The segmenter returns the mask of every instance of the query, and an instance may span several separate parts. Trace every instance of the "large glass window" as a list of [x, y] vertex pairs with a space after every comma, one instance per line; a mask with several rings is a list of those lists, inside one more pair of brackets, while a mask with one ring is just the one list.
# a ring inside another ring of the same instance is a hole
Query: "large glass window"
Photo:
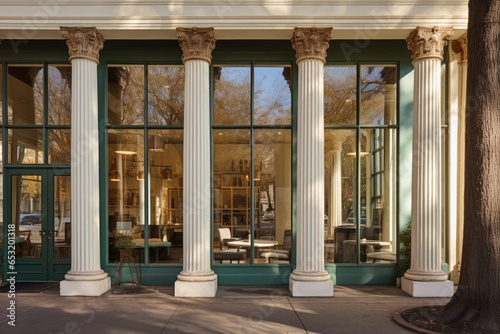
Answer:
[[70, 64], [53, 65], [35, 64], [19, 65], [8, 65], [8, 103], [7, 122], [9, 141], [8, 162], [14, 164], [70, 164], [71, 149], [70, 135], [71, 111], [71, 68]]
[[122, 249], [133, 248], [133, 253], [140, 262], [155, 263], [182, 263], [183, 217], [182, 213], [183, 201], [182, 176], [183, 170], [183, 134], [182, 129], [184, 106], [184, 71], [182, 66], [152, 65], [113, 65], [108, 67], [108, 202], [109, 262], [119, 262]]
[[396, 79], [397, 67], [390, 65], [359, 65], [355, 66], [326, 66], [325, 71], [325, 209], [325, 253], [327, 262], [342, 263], [392, 263], [396, 261], [396, 215], [397, 211], [396, 190], [396, 137], [397, 133], [396, 110]]
[[291, 125], [291, 89], [290, 80], [291, 68], [287, 66], [214, 66], [214, 90], [213, 127], [214, 156], [213, 161], [214, 178], [213, 213], [214, 241], [214, 262], [230, 264], [257, 263], [289, 263], [291, 259]]

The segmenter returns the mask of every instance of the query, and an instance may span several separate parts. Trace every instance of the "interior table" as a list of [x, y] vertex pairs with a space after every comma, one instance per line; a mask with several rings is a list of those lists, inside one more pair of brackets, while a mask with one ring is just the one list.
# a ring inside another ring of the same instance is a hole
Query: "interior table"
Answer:
[[[277, 244], [278, 246], [278, 241], [274, 240], [260, 239], [253, 239], [254, 254], [258, 257], [260, 257], [260, 253], [263, 248], [274, 248]], [[242, 248], [248, 248], [248, 249], [252, 247], [252, 244], [249, 239], [244, 239], [242, 240], [233, 241], [229, 241], [228, 240], [227, 245], [231, 247]]]
[[[361, 258], [361, 262], [366, 262], [366, 254], [374, 251], [372, 250], [367, 252], [367, 247], [375, 248], [376, 247], [389, 246], [392, 244], [387, 241], [371, 240], [361, 239], [359, 243], [360, 244]], [[356, 263], [356, 253], [355, 248], [356, 244], [356, 240], [344, 240], [343, 243], [345, 247], [343, 262], [346, 263]]]

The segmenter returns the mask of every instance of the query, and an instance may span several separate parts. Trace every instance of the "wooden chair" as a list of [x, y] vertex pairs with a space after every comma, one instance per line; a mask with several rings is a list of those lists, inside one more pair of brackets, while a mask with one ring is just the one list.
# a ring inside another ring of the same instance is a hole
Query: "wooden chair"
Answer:
[[286, 261], [290, 262], [291, 258], [292, 238], [291, 230], [285, 230], [284, 232], [283, 247], [282, 249], [277, 249], [269, 251], [263, 252], [260, 256], [264, 258], [268, 259], [269, 263], [271, 263], [271, 259]]
[[214, 252], [214, 261], [220, 261], [221, 264], [223, 260], [229, 260], [231, 264], [233, 260], [237, 260], [239, 264], [242, 259], [245, 263], [246, 255], [246, 250], [240, 249], [235, 248], [231, 249], [228, 247], [227, 242], [241, 240], [241, 238], [232, 238], [231, 232], [229, 228], [218, 228], [220, 243], [220, 251]]

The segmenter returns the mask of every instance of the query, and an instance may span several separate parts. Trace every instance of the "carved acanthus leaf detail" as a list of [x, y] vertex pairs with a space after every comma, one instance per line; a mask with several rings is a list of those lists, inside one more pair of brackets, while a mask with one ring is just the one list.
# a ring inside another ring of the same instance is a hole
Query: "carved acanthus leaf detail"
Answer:
[[291, 40], [292, 46], [296, 52], [296, 61], [298, 61], [309, 58], [320, 60], [325, 63], [327, 54], [326, 51], [329, 46], [329, 42], [332, 36], [333, 28], [318, 28], [314, 27], [308, 28], [299, 28], [295, 27], [293, 36]]
[[447, 44], [447, 38], [452, 35], [454, 31], [452, 27], [435, 27], [431, 28], [427, 27], [418, 27], [412, 31], [406, 39], [408, 49], [412, 52], [412, 57], [413, 61], [425, 58], [437, 58], [443, 60], [444, 48]]
[[94, 27], [60, 27], [61, 31], [62, 37], [66, 39], [66, 42], [69, 49], [70, 60], [74, 58], [84, 58], [99, 62], [99, 51], [103, 48], [104, 38]]
[[216, 40], [214, 36], [214, 28], [176, 28], [179, 44], [183, 52], [183, 62], [188, 60], [199, 59], [204, 60], [210, 63], [212, 58], [211, 54], [215, 46]]

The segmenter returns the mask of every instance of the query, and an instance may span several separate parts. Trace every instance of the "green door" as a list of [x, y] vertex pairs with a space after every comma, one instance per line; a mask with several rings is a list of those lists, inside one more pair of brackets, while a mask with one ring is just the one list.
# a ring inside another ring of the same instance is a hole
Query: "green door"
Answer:
[[5, 221], [9, 223], [4, 225], [4, 233], [6, 244], [4, 278], [15, 276], [16, 281], [56, 281], [64, 279], [64, 275], [70, 269], [71, 247], [71, 226], [70, 215], [71, 194], [69, 169], [56, 169], [17, 169], [13, 170], [5, 169], [6, 175], [6, 193], [11, 196], [5, 198], [6, 202]]

